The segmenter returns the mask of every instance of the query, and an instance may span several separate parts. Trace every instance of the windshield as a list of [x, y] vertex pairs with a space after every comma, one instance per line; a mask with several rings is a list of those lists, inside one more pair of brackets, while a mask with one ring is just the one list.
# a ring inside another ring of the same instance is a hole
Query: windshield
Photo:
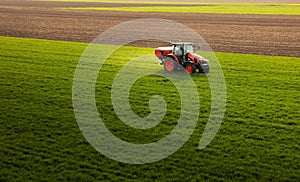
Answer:
[[188, 53], [194, 53], [193, 45], [191, 44], [185, 44], [185, 48], [184, 51], [185, 49], [185, 54]]

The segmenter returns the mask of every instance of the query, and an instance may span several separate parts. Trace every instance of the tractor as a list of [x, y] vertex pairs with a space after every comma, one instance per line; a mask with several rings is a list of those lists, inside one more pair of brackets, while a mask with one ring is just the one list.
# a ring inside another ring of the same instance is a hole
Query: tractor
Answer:
[[190, 73], [195, 73], [198, 68], [200, 74], [201, 73], [206, 73], [206, 75], [209, 71], [209, 67], [208, 60], [207, 60], [201, 56], [195, 53], [195, 48], [192, 43], [175, 43], [170, 47], [159, 47], [155, 49], [155, 54], [158, 58], [160, 60], [160, 64], [164, 66], [164, 70], [168, 72], [172, 72], [180, 70], [182, 70], [183, 67], [187, 73], [192, 74]]

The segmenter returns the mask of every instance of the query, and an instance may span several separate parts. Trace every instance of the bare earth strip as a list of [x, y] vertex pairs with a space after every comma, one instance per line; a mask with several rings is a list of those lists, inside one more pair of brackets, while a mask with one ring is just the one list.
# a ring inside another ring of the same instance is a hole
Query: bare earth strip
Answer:
[[[109, 7], [118, 6], [127, 6], [122, 4], [106, 3], [77, 3], [55, 2], [41, 2], [9, 0], [1, 0], [0, 9], [0, 36], [26, 37], [59, 40], [89, 42], [91, 41], [102, 32], [113, 26], [122, 22], [132, 20], [138, 18], [161, 18], [174, 20], [184, 24], [196, 31], [210, 44], [215, 51], [226, 52], [251, 53], [258, 54], [291, 56], [300, 57], [300, 16], [266, 15], [232, 15], [210, 14], [172, 13], [153, 13], [131, 12], [103, 11], [65, 11], [54, 9], [60, 7], [72, 7], [95, 6]], [[158, 45], [151, 42], [139, 42], [135, 45], [142, 46], [154, 47]], [[176, 31], [176, 28], [172, 27], [169, 31]], [[138, 6], [136, 3], [129, 6]]]

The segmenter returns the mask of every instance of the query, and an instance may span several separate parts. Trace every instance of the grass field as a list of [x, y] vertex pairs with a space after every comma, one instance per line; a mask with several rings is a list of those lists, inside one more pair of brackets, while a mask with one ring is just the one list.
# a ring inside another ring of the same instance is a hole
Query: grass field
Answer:
[[[227, 106], [224, 121], [216, 137], [210, 145], [203, 150], [198, 150], [198, 144], [209, 114], [210, 98], [208, 82], [205, 75], [192, 75], [200, 94], [201, 107], [200, 116], [197, 127], [189, 141], [178, 151], [164, 160], [150, 164], [142, 165], [132, 165], [117, 162], [107, 158], [96, 151], [84, 138], [77, 125], [72, 108], [72, 79], [79, 59], [88, 44], [67, 42], [0, 37], [1, 42], [0, 61], [1, 65], [0, 74], [1, 85], [0, 94], [1, 111], [0, 118], [0, 181], [26, 181], [30, 180], [41, 181], [64, 180], [69, 181], [88, 180], [126, 180], [130, 179], [170, 181], [175, 180], [209, 180], [213, 181], [250, 179], [259, 180], [300, 181], [300, 155], [300, 99], [300, 58], [222, 53], [216, 54], [221, 64], [225, 75], [227, 87]], [[129, 60], [144, 53], [153, 54], [153, 49], [147, 48], [124, 47], [111, 57], [101, 71], [101, 77], [106, 79], [99, 80], [96, 87], [97, 97], [98, 109], [100, 114], [104, 121], [115, 135], [125, 140], [136, 143], [141, 143], [155, 141], [167, 135], [174, 127], [179, 114], [178, 95], [173, 85], [167, 80], [161, 77], [149, 76], [142, 78], [131, 88], [131, 106], [136, 114], [142, 116], [147, 115], [149, 97], [154, 94], [164, 95], [168, 105], [167, 115], [161, 123], [152, 129], [141, 131], [132, 129], [121, 123], [113, 111], [110, 96], [111, 83], [117, 71]]]
[[125, 7], [91, 7], [69, 8], [65, 9], [78, 10], [85, 10], [118, 11], [122, 11], [145, 12], [171, 12], [176, 13], [174, 12], [181, 13], [206, 13], [229, 14], [267, 14], [290, 15], [300, 15], [300, 4], [249, 4], [245, 3], [241, 4], [237, 3], [211, 3], [204, 6], [153, 6], [129, 7], [131, 6]]

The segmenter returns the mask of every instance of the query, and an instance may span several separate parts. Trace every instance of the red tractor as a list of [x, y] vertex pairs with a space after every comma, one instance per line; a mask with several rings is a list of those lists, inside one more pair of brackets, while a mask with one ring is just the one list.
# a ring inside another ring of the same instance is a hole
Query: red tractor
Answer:
[[179, 70], [183, 67], [186, 71], [188, 74], [196, 72], [196, 69], [198, 69], [200, 74], [201, 73], [208, 73], [209, 71], [209, 67], [208, 60], [207, 60], [201, 56], [195, 53], [193, 44], [191, 43], [175, 43], [170, 47], [159, 47], [155, 49], [155, 54], [159, 59], [164, 66], [165, 71], [171, 72]]

